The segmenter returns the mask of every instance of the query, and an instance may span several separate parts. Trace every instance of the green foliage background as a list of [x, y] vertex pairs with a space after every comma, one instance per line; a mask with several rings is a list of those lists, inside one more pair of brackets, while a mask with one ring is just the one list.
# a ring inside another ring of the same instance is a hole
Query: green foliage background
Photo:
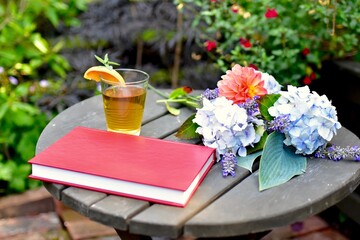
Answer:
[[30, 166], [27, 162], [35, 154], [35, 145], [41, 132], [53, 114], [46, 114], [40, 110], [36, 103], [39, 98], [46, 92], [52, 92], [56, 94], [60, 87], [61, 83], [71, 68], [67, 60], [59, 54], [63, 46], [63, 41], [54, 41], [58, 27], [79, 25], [76, 16], [82, 11], [86, 9], [87, 0], [14, 0], [6, 1], [0, 1], [0, 195], [23, 191], [26, 189], [38, 186], [40, 182], [29, 180]]
[[[283, 85], [289, 84], [294, 85], [303, 84], [302, 80], [313, 73], [312, 77], [319, 74], [323, 61], [330, 59], [350, 58], [360, 60], [358, 51], [360, 31], [359, 25], [360, 19], [360, 2], [356, 0], [280, 0], [276, 1], [266, 0], [253, 0], [249, 1], [229, 0], [204, 1], [200, 0], [177, 0], [178, 6], [194, 13], [193, 27], [198, 30], [197, 39], [198, 43], [203, 45], [207, 41], [216, 41], [216, 49], [208, 52], [208, 54], [218, 67], [225, 71], [231, 68], [235, 62], [244, 66], [254, 65], [262, 71], [267, 72], [272, 75]], [[269, 10], [275, 10], [279, 15], [274, 18], [266, 18], [265, 13]], [[240, 44], [239, 39], [248, 40], [252, 46], [247, 48]], [[302, 54], [303, 49], [309, 49], [309, 54]]]

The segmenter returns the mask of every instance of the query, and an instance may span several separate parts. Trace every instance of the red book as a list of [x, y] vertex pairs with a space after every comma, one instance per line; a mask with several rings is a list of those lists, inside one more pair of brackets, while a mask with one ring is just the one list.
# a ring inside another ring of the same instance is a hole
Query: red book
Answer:
[[146, 137], [129, 135], [82, 127], [77, 127], [29, 161], [32, 166], [32, 172], [30, 178], [93, 190], [160, 203], [184, 207], [189, 200], [215, 161], [215, 149], [203, 146], [168, 141]]

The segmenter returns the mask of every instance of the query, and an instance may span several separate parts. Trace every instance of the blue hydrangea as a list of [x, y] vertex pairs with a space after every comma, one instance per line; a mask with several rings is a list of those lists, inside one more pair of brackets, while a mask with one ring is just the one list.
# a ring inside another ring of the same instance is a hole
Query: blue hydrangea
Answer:
[[297, 154], [312, 154], [321, 146], [323, 146], [332, 139], [337, 130], [342, 126], [338, 121], [336, 109], [331, 103], [325, 95], [320, 96], [315, 92], [311, 92], [307, 86], [298, 88], [293, 86], [288, 86], [288, 91], [280, 91], [281, 96], [273, 106], [268, 109], [271, 116], [276, 117], [288, 115], [290, 122], [286, 132], [284, 133], [286, 138], [283, 142], [289, 146], [291, 145], [295, 147]]
[[203, 98], [203, 107], [197, 110], [197, 112], [193, 121], [199, 125], [196, 132], [202, 135], [204, 145], [209, 147], [216, 148], [219, 155], [225, 154], [225, 153], [230, 151], [240, 156], [246, 156], [246, 147], [254, 144], [260, 141], [262, 132], [257, 131], [257, 127], [262, 126], [264, 121], [257, 119], [255, 121], [254, 117], [248, 115], [245, 109], [240, 107], [224, 97], [219, 97], [209, 101], [207, 98]]
[[269, 94], [279, 93], [281, 89], [282, 86], [277, 82], [275, 78], [271, 75], [270, 74], [261, 72], [262, 79], [264, 82], [264, 86], [267, 91], [268, 95]]

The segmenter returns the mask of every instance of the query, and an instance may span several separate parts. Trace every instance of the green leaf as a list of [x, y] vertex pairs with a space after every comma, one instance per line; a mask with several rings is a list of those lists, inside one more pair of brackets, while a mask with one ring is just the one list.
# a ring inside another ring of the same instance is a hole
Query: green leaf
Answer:
[[186, 96], [190, 91], [191, 93], [191, 88], [187, 87], [180, 87], [175, 89], [169, 94], [169, 98], [172, 99], [181, 97]]
[[199, 125], [193, 122], [194, 117], [195, 119], [195, 114], [192, 114], [180, 127], [175, 136], [181, 139], [192, 139], [199, 138], [200, 136], [199, 134], [195, 132]]
[[268, 134], [263, 126], [258, 126], [256, 130], [256, 134], [261, 135], [261, 138], [259, 142], [254, 145], [254, 147], [250, 148], [247, 149], [247, 153], [248, 155], [263, 149], [265, 143], [267, 138]]
[[17, 144], [16, 147], [17, 152], [20, 153], [21, 158], [24, 159], [28, 159], [32, 158], [35, 154], [35, 147], [36, 141], [38, 136], [37, 131], [31, 130], [32, 131], [24, 132], [22, 133], [21, 138]]
[[47, 41], [43, 38], [42, 38], [40, 34], [35, 34], [33, 37], [33, 43], [36, 48], [41, 52], [45, 54], [48, 53], [49, 49], [49, 46]]
[[48, 19], [49, 19], [53, 26], [56, 26], [54, 27], [58, 26], [59, 22], [59, 18], [55, 9], [51, 8], [48, 8], [46, 12], [46, 15]]
[[176, 116], [180, 114], [180, 110], [176, 108], [169, 106], [171, 105], [167, 102], [165, 102], [167, 110], [172, 114]]
[[13, 172], [15, 171], [17, 167], [15, 162], [10, 160], [8, 162], [7, 160], [4, 164], [0, 163], [0, 180], [10, 181], [11, 180], [13, 176]]
[[9, 106], [6, 102], [0, 106], [0, 120], [3, 118], [9, 108]]
[[278, 100], [281, 95], [279, 94], [268, 94], [261, 98], [259, 102], [259, 107], [261, 114], [264, 118], [264, 119], [269, 121], [273, 119], [273, 117], [269, 114], [268, 109], [272, 106], [273, 106], [276, 101]]
[[8, 186], [13, 189], [14, 189], [19, 192], [23, 192], [25, 189], [26, 184], [25, 183], [25, 179], [23, 178], [15, 178], [10, 181], [9, 182], [10, 185]]
[[268, 137], [264, 147], [263, 154], [260, 160], [259, 175], [259, 189], [260, 191], [274, 187], [282, 184], [288, 181], [293, 177], [304, 173], [306, 169], [307, 160], [305, 156], [301, 155], [295, 153], [292, 148], [288, 147], [283, 144], [284, 136], [283, 134], [276, 132], [272, 132]]
[[103, 59], [96, 55], [94, 55], [97, 60], [104, 65], [105, 65], [105, 61]]
[[112, 65], [120, 66], [120, 64], [112, 61], [107, 62]]
[[119, 66], [120, 64], [109, 60], [108, 54], [106, 53], [104, 57], [104, 59], [103, 59], [96, 55], [94, 55], [96, 59], [106, 67], [110, 69], [112, 69], [112, 66], [110, 65], [117, 65]]
[[24, 111], [13, 111], [11, 114], [12, 119], [13, 117], [13, 123], [17, 126], [32, 126], [34, 123], [34, 119], [31, 115]]
[[108, 63], [109, 59], [108, 54], [107, 52], [104, 57], [104, 62], [107, 63]]
[[57, 53], [58, 52], [62, 49], [65, 44], [63, 40], [60, 40], [60, 41], [56, 43], [54, 47], [53, 46], [52, 51]]
[[244, 157], [236, 157], [237, 159], [237, 165], [250, 171], [251, 173], [252, 171], [252, 167], [255, 160], [258, 156], [262, 155], [262, 151], [257, 151], [259, 152], [255, 152]]
[[145, 42], [153, 42], [156, 38], [158, 33], [155, 30], [151, 29], [146, 29], [148, 30], [144, 30], [141, 36], [142, 40]]
[[27, 96], [29, 92], [29, 88], [30, 82], [26, 83], [24, 83], [17, 86], [14, 92], [15, 92], [15, 93], [17, 97], [23, 97]]

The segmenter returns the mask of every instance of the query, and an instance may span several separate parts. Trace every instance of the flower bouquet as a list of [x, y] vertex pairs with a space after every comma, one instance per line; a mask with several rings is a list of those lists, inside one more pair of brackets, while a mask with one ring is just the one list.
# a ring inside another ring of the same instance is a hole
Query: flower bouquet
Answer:
[[165, 102], [170, 112], [177, 112], [168, 104], [172, 102], [178, 102], [196, 107], [196, 113], [189, 117], [178, 130], [176, 136], [183, 139], [188, 139], [200, 137], [205, 146], [216, 148], [217, 152], [217, 160], [222, 166], [222, 173], [224, 177], [229, 175], [234, 176], [236, 165], [252, 171], [255, 160], [259, 157], [259, 187], [260, 191], [285, 183], [293, 177], [306, 171], [307, 158], [328, 158], [337, 161], [346, 158], [352, 158], [356, 161], [360, 161], [360, 148], [356, 146], [343, 148], [338, 146], [332, 146], [328, 144], [341, 126], [338, 120], [336, 109], [325, 95], [321, 96], [315, 92], [311, 92], [308, 86], [298, 87], [289, 85], [286, 90], [282, 90], [282, 86], [271, 75], [256, 70], [250, 67], [243, 67], [237, 64], [220, 78], [215, 89], [206, 89], [200, 97], [189, 96], [189, 88], [181, 88], [174, 90], [168, 99], [159, 101]]

